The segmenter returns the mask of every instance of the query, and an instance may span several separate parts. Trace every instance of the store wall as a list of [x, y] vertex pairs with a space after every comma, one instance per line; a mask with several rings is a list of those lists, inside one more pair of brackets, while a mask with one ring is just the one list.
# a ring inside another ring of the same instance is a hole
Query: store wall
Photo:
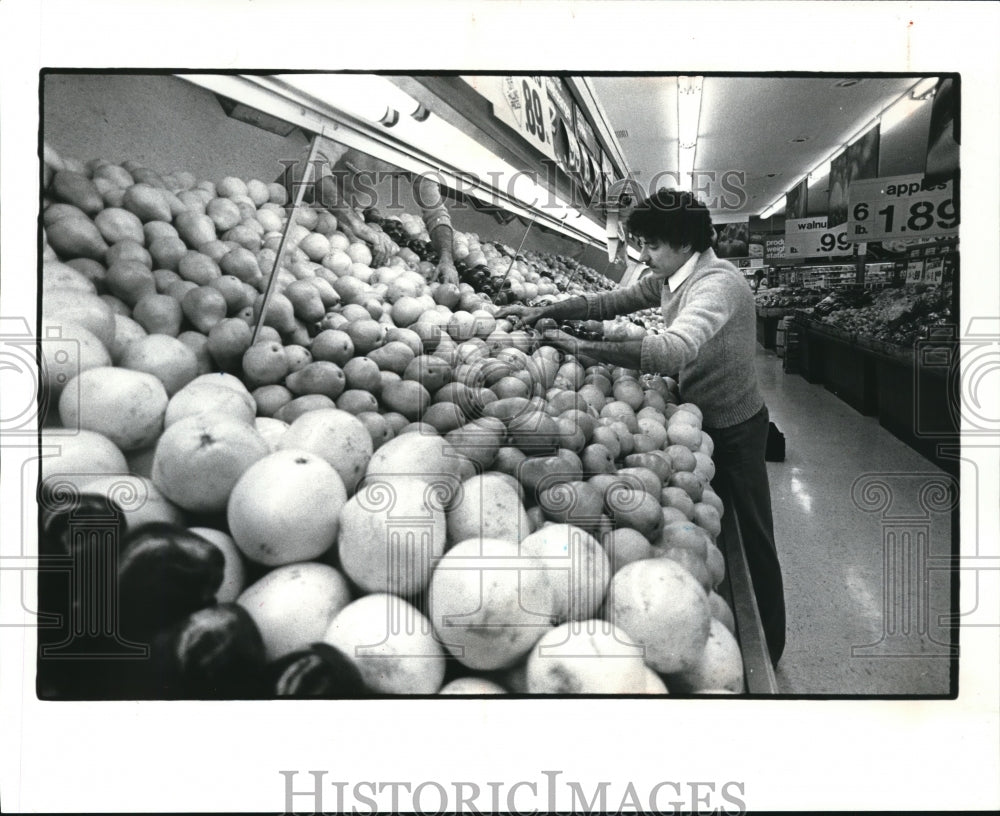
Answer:
[[280, 158], [295, 157], [307, 142], [299, 129], [285, 138], [228, 117], [213, 94], [176, 77], [115, 74], [75, 75], [47, 75], [43, 81], [42, 127], [44, 139], [58, 152], [85, 161], [99, 157], [116, 163], [131, 159], [164, 174], [183, 169], [194, 173], [199, 179], [218, 180], [228, 175], [272, 181], [281, 174]]

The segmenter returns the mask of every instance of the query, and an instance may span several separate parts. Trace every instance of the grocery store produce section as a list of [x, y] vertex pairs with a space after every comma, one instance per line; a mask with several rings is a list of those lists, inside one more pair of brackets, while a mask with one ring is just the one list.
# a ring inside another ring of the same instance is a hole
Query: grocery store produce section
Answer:
[[[537, 333], [495, 316], [501, 304], [547, 302], [615, 284], [571, 258], [512, 247], [456, 230], [453, 243], [460, 284], [433, 283], [436, 258], [419, 215], [363, 215], [397, 247], [385, 265], [374, 267], [370, 246], [348, 237], [327, 210], [291, 205], [282, 186], [251, 178], [202, 179], [184, 170], [147, 167], [128, 159], [83, 161], [45, 147], [40, 335], [62, 342], [43, 344], [44, 412], [41, 447], [58, 452], [43, 459], [40, 489], [42, 559], [117, 565], [108, 579], [119, 627], [104, 644], [123, 659], [39, 660], [38, 691], [45, 698], [123, 698], [358, 697], [371, 695], [740, 693], [747, 688], [719, 533], [732, 522], [711, 486], [713, 444], [696, 405], [682, 404], [674, 380], [583, 362], [543, 345]], [[632, 320], [566, 326], [581, 337], [637, 336], [663, 328], [651, 312]], [[43, 611], [76, 619], [65, 573], [42, 572], [39, 595]], [[65, 631], [41, 629], [40, 645], [56, 652]]]

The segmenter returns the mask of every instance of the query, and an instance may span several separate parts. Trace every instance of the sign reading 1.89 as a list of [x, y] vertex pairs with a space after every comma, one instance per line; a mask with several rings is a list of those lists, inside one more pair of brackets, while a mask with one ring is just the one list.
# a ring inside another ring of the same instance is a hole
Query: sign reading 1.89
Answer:
[[929, 186], [925, 184], [923, 175], [918, 174], [851, 182], [849, 190], [848, 224], [847, 237], [854, 242], [956, 235], [959, 223], [959, 214], [955, 205], [952, 182]]

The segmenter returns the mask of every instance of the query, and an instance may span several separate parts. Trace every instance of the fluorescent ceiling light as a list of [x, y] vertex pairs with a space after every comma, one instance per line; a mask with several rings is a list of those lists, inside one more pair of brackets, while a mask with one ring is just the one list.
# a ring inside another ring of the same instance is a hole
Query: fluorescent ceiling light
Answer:
[[910, 98], [919, 99], [925, 96], [935, 89], [939, 81], [939, 77], [927, 77], [920, 81], [910, 92]]
[[390, 107], [386, 99], [384, 87], [380, 85], [380, 78], [370, 75], [348, 74], [318, 74], [305, 74], [278, 75], [276, 78], [288, 85], [298, 89], [333, 107], [351, 115], [373, 122], [380, 122], [387, 117]]
[[809, 174], [808, 179], [808, 187], [811, 188], [823, 178], [830, 175], [832, 164], [832, 160], [828, 159], [813, 169]]
[[359, 118], [389, 126], [395, 125], [401, 117], [411, 117], [423, 122], [427, 117], [427, 110], [419, 103], [384, 77], [372, 74], [317, 74], [278, 75], [281, 81], [306, 93], [333, 107]]
[[907, 98], [901, 100], [886, 110], [881, 117], [881, 132], [883, 135], [893, 129], [908, 118], [914, 113], [921, 108], [923, 103]]
[[677, 77], [678, 133], [679, 144], [681, 149], [695, 147], [698, 137], [702, 92], [703, 78], [699, 76], [690, 77], [686, 76]]
[[377, 75], [372, 78], [377, 81], [380, 91], [380, 101], [384, 101], [388, 107], [397, 111], [403, 116], [412, 116], [422, 121], [428, 113], [422, 104], [400, 89], [387, 78]]
[[938, 77], [929, 77], [922, 80], [915, 85], [895, 102], [885, 109], [880, 116], [881, 131], [882, 135], [890, 131], [918, 111], [929, 98], [927, 95], [937, 86]]
[[785, 195], [783, 195], [760, 213], [758, 217], [762, 219], [766, 219], [777, 213], [779, 211], [785, 207]]
[[690, 191], [693, 185], [693, 176], [699, 127], [703, 78], [699, 76], [678, 76], [677, 81], [678, 161], [678, 188]]
[[678, 187], [684, 190], [690, 191], [693, 183], [693, 174], [695, 161], [696, 147], [685, 148], [681, 147], [679, 151], [679, 161], [678, 172], [679, 176]]

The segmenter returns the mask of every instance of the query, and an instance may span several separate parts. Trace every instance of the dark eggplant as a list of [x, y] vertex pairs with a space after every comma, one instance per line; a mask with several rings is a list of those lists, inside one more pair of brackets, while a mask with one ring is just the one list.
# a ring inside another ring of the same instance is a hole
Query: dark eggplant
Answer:
[[138, 527], [126, 537], [118, 571], [120, 610], [123, 633], [135, 639], [149, 638], [157, 632], [176, 623], [192, 613], [215, 603], [215, 595], [222, 582], [225, 558], [219, 548], [182, 527], [168, 523], [156, 522]]
[[354, 698], [369, 697], [370, 693], [354, 663], [338, 649], [326, 643], [314, 643], [306, 649], [297, 651], [271, 663], [268, 669], [271, 694], [276, 697], [325, 699]]
[[225, 603], [195, 611], [181, 622], [157, 634], [151, 645], [151, 659], [139, 677], [135, 697], [162, 699], [243, 699], [264, 696], [268, 693], [264, 680], [266, 658], [262, 637], [259, 630], [246, 610], [234, 603]]
[[99, 699], [118, 695], [121, 663], [145, 654], [143, 645], [130, 643], [120, 634], [115, 613], [116, 567], [126, 530], [124, 516], [119, 505], [105, 494], [80, 493], [68, 485], [52, 490], [44, 488], [40, 498], [38, 597], [38, 648], [36, 692], [40, 699]]

